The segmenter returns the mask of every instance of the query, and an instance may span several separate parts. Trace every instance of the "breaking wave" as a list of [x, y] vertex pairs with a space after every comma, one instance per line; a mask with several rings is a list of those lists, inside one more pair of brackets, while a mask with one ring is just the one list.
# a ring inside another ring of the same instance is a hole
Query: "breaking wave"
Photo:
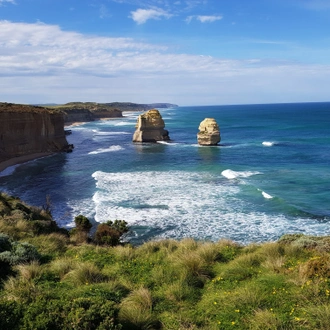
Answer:
[[[326, 224], [317, 224], [309, 218], [303, 217], [288, 218], [285, 214], [280, 213], [271, 215], [251, 208], [250, 201], [241, 197], [241, 184], [227, 183], [206, 172], [195, 173], [182, 171], [159, 172], [153, 171], [141, 172], [109, 173], [98, 171], [91, 176], [95, 179], [96, 191], [93, 196], [93, 201], [95, 209], [95, 220], [102, 223], [110, 219], [123, 219], [127, 221], [135, 233], [130, 239], [133, 243], [143, 241], [151, 238], [176, 238], [191, 237], [215, 240], [226, 237], [244, 243], [276, 239], [284, 233], [305, 231], [310, 234], [320, 232], [320, 226], [326, 227]], [[233, 172], [237, 176], [248, 176], [258, 174], [255, 172]], [[268, 194], [261, 192], [265, 198], [270, 198]]]
[[262, 173], [255, 171], [245, 171], [239, 172], [228, 169], [221, 172], [222, 176], [227, 177], [225, 178], [232, 180], [230, 179], [245, 178], [255, 175], [260, 174]]
[[94, 151], [88, 153], [89, 155], [93, 155], [102, 153], [113, 152], [119, 151], [124, 149], [124, 148], [118, 145], [113, 145], [115, 146], [111, 146], [108, 148], [100, 148]]

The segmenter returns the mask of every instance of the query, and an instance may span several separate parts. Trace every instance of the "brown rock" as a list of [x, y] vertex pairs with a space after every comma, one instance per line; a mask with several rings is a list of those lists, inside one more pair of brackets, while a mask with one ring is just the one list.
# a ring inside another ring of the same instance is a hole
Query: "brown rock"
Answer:
[[163, 120], [158, 110], [152, 109], [141, 115], [138, 118], [136, 126], [136, 130], [133, 136], [133, 142], [149, 142], [166, 141], [170, 140], [167, 130], [164, 130], [165, 125]]
[[206, 118], [200, 123], [199, 127], [199, 131], [200, 131], [197, 135], [198, 144], [203, 145], [217, 145], [220, 141], [221, 140], [219, 127], [217, 123], [214, 118]]

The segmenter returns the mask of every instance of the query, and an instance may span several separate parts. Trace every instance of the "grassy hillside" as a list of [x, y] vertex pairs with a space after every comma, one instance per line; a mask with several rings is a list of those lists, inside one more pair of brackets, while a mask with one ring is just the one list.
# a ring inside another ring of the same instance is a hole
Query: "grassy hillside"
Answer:
[[[99, 245], [85, 237], [59, 229], [51, 218], [49, 203], [40, 209], [26, 205], [18, 199], [1, 193], [0, 198], [0, 264], [1, 273], [0, 304], [0, 329], [236, 329], [330, 329], [330, 237], [311, 237], [300, 235], [285, 235], [277, 242], [241, 246], [227, 239], [216, 242], [198, 242], [193, 239], [152, 241], [137, 247], [120, 244], [115, 246]], [[80, 225], [86, 227], [81, 220]]]

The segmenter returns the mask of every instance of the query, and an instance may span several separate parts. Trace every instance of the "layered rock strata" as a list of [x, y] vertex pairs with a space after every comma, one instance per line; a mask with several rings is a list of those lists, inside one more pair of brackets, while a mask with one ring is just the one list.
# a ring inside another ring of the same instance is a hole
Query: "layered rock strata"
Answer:
[[206, 118], [200, 123], [199, 128], [199, 132], [197, 135], [198, 144], [201, 145], [205, 145], [207, 146], [212, 145], [216, 145], [221, 141], [220, 132], [219, 126], [214, 118]]
[[61, 151], [71, 151], [73, 146], [68, 144], [65, 136], [64, 125], [64, 118], [63, 113], [48, 110], [44, 108], [40, 107], [7, 103], [0, 103], [0, 162], [16, 157], [20, 157], [33, 154], [49, 153]]
[[164, 129], [165, 124], [158, 110], [152, 109], [141, 115], [139, 115], [136, 126], [136, 130], [133, 136], [133, 142], [149, 142], [166, 141], [170, 140], [168, 131]]

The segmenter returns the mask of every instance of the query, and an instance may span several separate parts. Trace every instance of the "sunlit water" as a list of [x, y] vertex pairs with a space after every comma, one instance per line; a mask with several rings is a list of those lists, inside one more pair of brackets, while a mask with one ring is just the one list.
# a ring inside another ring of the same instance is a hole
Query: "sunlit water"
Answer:
[[[0, 188], [35, 205], [45, 204], [45, 196], [49, 195], [53, 204], [53, 215], [60, 226], [71, 227], [76, 215], [83, 214], [98, 222], [117, 219], [126, 219], [132, 230], [128, 240], [137, 244], [152, 238], [177, 238], [190, 237], [213, 240], [228, 238], [243, 243], [274, 240], [286, 233], [301, 233], [317, 235], [329, 234], [330, 206], [330, 103], [189, 107], [160, 110], [171, 138], [171, 142], [152, 144], [133, 144], [132, 140], [138, 113], [126, 113], [124, 118], [94, 122], [72, 127], [72, 135], [68, 136], [68, 141], [76, 146], [73, 153], [56, 155], [37, 160], [0, 172]], [[199, 124], [205, 117], [215, 117], [220, 127], [222, 140], [219, 147], [198, 147], [196, 136]]]

